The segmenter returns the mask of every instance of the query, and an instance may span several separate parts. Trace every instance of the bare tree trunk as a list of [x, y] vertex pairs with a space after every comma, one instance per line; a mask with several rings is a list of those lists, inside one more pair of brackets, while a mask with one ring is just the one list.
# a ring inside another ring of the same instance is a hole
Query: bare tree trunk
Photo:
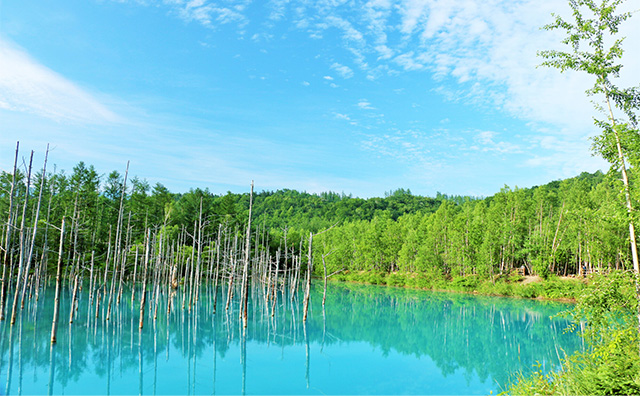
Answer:
[[90, 275], [89, 282], [89, 290], [88, 305], [87, 318], [91, 317], [90, 316], [91, 308], [93, 301], [93, 289], [95, 288], [94, 273], [94, 267], [95, 251], [92, 251], [91, 254]]
[[60, 291], [62, 270], [62, 259], [64, 238], [65, 224], [65, 219], [63, 216], [60, 232], [60, 241], [58, 254], [58, 258], [56, 278], [56, 285], [54, 301], [54, 309], [52, 325], [51, 338], [51, 344], [56, 343], [56, 334], [58, 322], [59, 308]]
[[129, 211], [127, 230], [127, 235], [125, 240], [125, 244], [123, 249], [120, 274], [119, 284], [117, 297], [116, 304], [119, 304], [122, 296], [123, 289], [125, 268], [127, 261], [127, 257], [131, 240], [131, 211]]
[[120, 253], [121, 255], [121, 246], [122, 232], [123, 216], [124, 200], [126, 193], [126, 185], [128, 176], [129, 164], [128, 160], [123, 185], [121, 192], [120, 202], [116, 227], [116, 233], [114, 251], [114, 263], [111, 284], [109, 290], [109, 296], [107, 310], [106, 320], [110, 320], [110, 316], [113, 299], [113, 295], [115, 291], [115, 286], [118, 275], [119, 265], [121, 262]]
[[49, 145], [47, 145], [44, 162], [40, 185], [40, 188], [35, 215], [34, 224], [32, 233], [32, 237], [28, 253], [26, 259], [25, 279], [23, 285], [21, 296], [21, 309], [25, 308], [24, 307], [24, 301], [28, 278], [31, 264], [31, 260], [33, 253], [35, 242], [38, 226], [39, 214], [41, 206], [42, 196], [44, 185], [46, 173], [46, 168], [49, 150]]
[[275, 313], [275, 308], [277, 303], [278, 297], [279, 276], [280, 266], [280, 260], [281, 252], [279, 248], [276, 254], [276, 262], [275, 277], [273, 289], [273, 293], [272, 312], [271, 316], [274, 317]]
[[243, 327], [246, 328], [247, 326], [247, 317], [248, 295], [248, 276], [250, 259], [250, 249], [251, 245], [250, 240], [251, 227], [252, 215], [252, 204], [254, 185], [252, 180], [251, 186], [249, 206], [249, 216], [248, 220], [246, 237], [244, 259], [243, 281], [242, 288], [242, 305], [241, 312], [242, 310]]
[[223, 225], [219, 224], [217, 239], [216, 244], [216, 265], [214, 278], [213, 293], [214, 293], [213, 298], [213, 312], [215, 315], [217, 307], [218, 283], [219, 274], [220, 258], [221, 238], [221, 234], [222, 226]]
[[74, 315], [77, 296], [78, 284], [78, 278], [79, 276], [76, 272], [74, 280], [74, 286], [71, 301], [70, 308], [70, 312], [69, 323], [72, 324], [73, 322]]
[[310, 231], [309, 237], [308, 256], [308, 261], [307, 276], [304, 300], [303, 322], [306, 322], [307, 317], [308, 313], [308, 308], [310, 296], [311, 275], [312, 271], [312, 247], [313, 235]]
[[143, 329], [144, 319], [144, 313], [146, 298], [146, 292], [147, 274], [150, 252], [150, 243], [151, 231], [148, 227], [147, 232], [145, 251], [143, 279], [143, 285], [142, 294], [140, 300], [140, 310], [139, 325], [139, 329]]
[[9, 264], [11, 239], [13, 223], [12, 213], [13, 215], [14, 193], [16, 181], [17, 163], [19, 152], [19, 141], [16, 146], [16, 148], [11, 187], [9, 197], [9, 204], [7, 226], [7, 230], [5, 238], [4, 255], [3, 264], [2, 283], [0, 289], [0, 321], [4, 320], [5, 318], [4, 314], [8, 280], [9, 275], [7, 272], [7, 268]]
[[131, 304], [133, 304], [135, 300], [136, 280], [137, 271], [138, 257], [138, 247], [136, 246], [135, 256], [134, 265], [134, 270], [132, 284], [132, 289]]
[[322, 305], [324, 309], [326, 299], [327, 285], [327, 281], [328, 277], [338, 272], [335, 272], [328, 276], [327, 273], [327, 268], [325, 258], [334, 252], [332, 251], [328, 252], [330, 253], [324, 254], [322, 255], [322, 259], [324, 270], [324, 287]]
[[[39, 299], [40, 279], [47, 276], [48, 249], [48, 231], [51, 213], [52, 198], [54, 194], [54, 190], [53, 183], [50, 183], [49, 198], [47, 208], [47, 214], [44, 233], [44, 239], [41, 258], [40, 268], [37, 278], [36, 276], [35, 297], [36, 303]], [[55, 167], [54, 169], [54, 177], [55, 175]]]
[[21, 225], [20, 229], [19, 248], [20, 249], [18, 266], [18, 273], [12, 305], [11, 325], [15, 324], [17, 305], [21, 280], [24, 275], [24, 270], [23, 272], [25, 261], [24, 253], [25, 233], [25, 223], [27, 207], [29, 199], [29, 190], [33, 156], [34, 152], [31, 151], [25, 194], [25, 198], [22, 215]]

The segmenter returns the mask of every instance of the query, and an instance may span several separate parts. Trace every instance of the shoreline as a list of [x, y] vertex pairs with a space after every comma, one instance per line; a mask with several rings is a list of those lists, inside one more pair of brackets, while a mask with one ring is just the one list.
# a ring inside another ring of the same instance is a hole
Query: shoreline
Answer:
[[551, 277], [545, 280], [537, 276], [499, 276], [493, 282], [488, 279], [478, 279], [476, 275], [446, 279], [431, 279], [425, 280], [425, 274], [411, 273], [393, 273], [385, 274], [374, 272], [361, 271], [353, 273], [347, 273], [334, 279], [328, 278], [330, 282], [350, 283], [430, 291], [500, 297], [515, 298], [544, 301], [550, 301], [575, 304], [579, 293], [586, 288], [588, 278], [558, 277]]

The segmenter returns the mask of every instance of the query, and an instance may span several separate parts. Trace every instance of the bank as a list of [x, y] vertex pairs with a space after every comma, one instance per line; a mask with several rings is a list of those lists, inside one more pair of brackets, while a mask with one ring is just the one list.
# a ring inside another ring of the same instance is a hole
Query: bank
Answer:
[[484, 295], [540, 299], [574, 302], [588, 283], [588, 278], [580, 277], [560, 277], [552, 275], [544, 279], [538, 276], [523, 276], [518, 274], [496, 275], [493, 279], [474, 275], [449, 277], [436, 274], [401, 272], [345, 271], [328, 278], [337, 281], [411, 288], [426, 290], [470, 293]]

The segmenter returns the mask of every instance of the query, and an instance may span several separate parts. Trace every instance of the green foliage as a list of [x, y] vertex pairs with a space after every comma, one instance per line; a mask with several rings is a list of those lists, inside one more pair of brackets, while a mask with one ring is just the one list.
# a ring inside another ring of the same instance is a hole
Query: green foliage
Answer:
[[381, 272], [361, 271], [351, 272], [347, 271], [330, 278], [335, 281], [351, 282], [428, 290], [445, 291], [525, 298], [539, 298], [559, 300], [572, 300], [578, 297], [585, 287], [585, 283], [580, 280], [572, 279], [563, 279], [552, 277], [548, 280], [541, 280], [536, 282], [524, 283], [524, 278], [517, 275], [499, 277], [493, 282], [476, 275], [460, 276], [449, 278], [435, 273], [429, 274], [405, 272], [395, 272], [389, 273]]
[[640, 394], [640, 365], [639, 342], [637, 326], [637, 301], [635, 295], [634, 275], [628, 272], [614, 271], [609, 274], [590, 276], [588, 287], [579, 293], [578, 302], [573, 310], [567, 314], [573, 318], [572, 332], [583, 327], [582, 335], [587, 343], [587, 349], [566, 358], [561, 371], [545, 375], [540, 370], [528, 377], [519, 376], [508, 386], [506, 394], [550, 394], [574, 394], [578, 395], [607, 394]]
[[[528, 189], [506, 187], [494, 196], [483, 199], [461, 199], [439, 195], [436, 199], [416, 196], [407, 190], [392, 191], [384, 198], [362, 199], [335, 193], [311, 194], [288, 190], [255, 194], [253, 213], [254, 234], [268, 237], [272, 258], [278, 249], [298, 252], [301, 248], [306, 252], [308, 235], [333, 227], [313, 238], [314, 276], [324, 276], [322, 261], [324, 255], [328, 274], [343, 273], [366, 283], [471, 292], [483, 288], [490, 293], [527, 297], [548, 296], [567, 296], [568, 292], [539, 289], [537, 285], [522, 290], [516, 278], [502, 279], [523, 266], [530, 273], [542, 276], [578, 274], [583, 264], [590, 271], [596, 268], [628, 268], [630, 262], [625, 231], [625, 212], [614, 202], [619, 200], [620, 187], [616, 179], [597, 172]], [[173, 241], [190, 247], [193, 243], [193, 232], [201, 217], [204, 235], [215, 239], [218, 232], [241, 235], [248, 216], [248, 194], [215, 194], [206, 189], [194, 188], [183, 194], [174, 194], [159, 183], [151, 187], [147, 181], [134, 176], [129, 179], [125, 190], [123, 223], [128, 231], [126, 237], [131, 245], [143, 246], [147, 228], [157, 231], [161, 229], [165, 248]], [[65, 241], [64, 250], [79, 255], [85, 266], [93, 250], [98, 268], [104, 265], [109, 247], [113, 247], [124, 178], [119, 172], [112, 172], [106, 177], [100, 177], [92, 167], [80, 162], [69, 176], [61, 172], [45, 177], [43, 208], [51, 205], [51, 212], [41, 218], [34, 257], [41, 257], [45, 241], [56, 241], [60, 232], [46, 224], [59, 225], [63, 215], [70, 219], [74, 230]], [[12, 176], [4, 172], [0, 177], [0, 217], [7, 219], [8, 195]], [[17, 184], [14, 209], [24, 202], [26, 190]], [[26, 212], [29, 225], [34, 212], [33, 205]], [[49, 254], [44, 257], [55, 265], [55, 254]], [[14, 239], [9, 249], [16, 251], [18, 241]], [[361, 271], [372, 273], [362, 279]]]
[[386, 277], [386, 284], [389, 286], [401, 287], [405, 286], [406, 282], [406, 274], [402, 274], [395, 272], [391, 272], [393, 273], [389, 273]]
[[480, 283], [479, 277], [471, 275], [473, 276], [455, 277], [451, 280], [451, 284], [453, 288], [458, 289], [462, 291], [475, 291]]

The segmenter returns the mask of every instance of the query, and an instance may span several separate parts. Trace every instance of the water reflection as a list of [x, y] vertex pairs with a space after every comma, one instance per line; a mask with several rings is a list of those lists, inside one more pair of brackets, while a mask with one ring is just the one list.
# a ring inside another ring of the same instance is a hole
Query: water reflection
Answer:
[[[78, 300], [73, 324], [60, 325], [57, 343], [51, 346], [48, 325], [52, 318], [52, 310], [45, 303], [53, 292], [52, 287], [44, 291], [44, 298], [22, 311], [22, 317], [15, 327], [0, 321], [0, 378], [5, 378], [4, 394], [205, 394], [387, 394], [392, 393], [487, 394], [509, 379], [509, 373], [520, 370], [528, 371], [537, 360], [546, 367], [556, 364], [565, 352], [570, 353], [579, 348], [579, 338], [574, 334], [564, 334], [565, 322], [548, 317], [567, 307], [554, 303], [338, 284], [328, 290], [326, 308], [321, 305], [321, 288], [313, 290], [308, 322], [301, 322], [301, 311], [297, 297], [291, 299], [287, 291], [276, 292], [277, 302], [257, 290], [251, 292], [248, 327], [244, 330], [236, 301], [232, 301], [229, 310], [224, 309], [226, 290], [219, 290], [217, 299], [204, 286], [190, 312], [188, 303], [183, 310], [179, 293], [158, 298], [145, 307], [146, 326], [139, 330], [139, 306], [126, 292], [106, 320], [105, 304], [99, 305], [100, 293], [93, 300], [84, 295]], [[60, 304], [62, 318], [68, 318], [71, 293], [65, 289]]]

